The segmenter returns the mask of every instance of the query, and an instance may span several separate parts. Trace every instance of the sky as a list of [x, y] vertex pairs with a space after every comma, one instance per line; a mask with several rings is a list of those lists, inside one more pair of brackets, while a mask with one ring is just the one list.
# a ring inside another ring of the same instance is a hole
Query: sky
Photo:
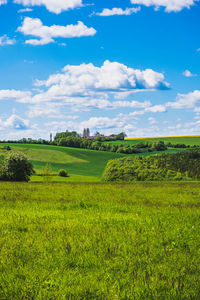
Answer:
[[124, 131], [128, 137], [141, 137], [195, 135], [200, 135], [200, 0], [56, 0], [0, 0], [0, 140], [27, 138], [42, 138], [49, 139], [50, 131], [54, 135], [59, 131], [74, 130], [82, 134], [84, 128], [89, 128], [92, 135], [97, 131], [106, 135]]

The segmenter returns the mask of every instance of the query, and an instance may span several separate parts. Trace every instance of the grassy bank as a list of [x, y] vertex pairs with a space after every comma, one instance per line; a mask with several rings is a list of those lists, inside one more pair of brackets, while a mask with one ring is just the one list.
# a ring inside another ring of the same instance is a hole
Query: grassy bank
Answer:
[[164, 183], [108, 184], [68, 184], [60, 183], [54, 184], [30, 183], [26, 184], [14, 183], [0, 183], [0, 247], [1, 253], [0, 276], [0, 299], [200, 299], [200, 238], [199, 234], [200, 218], [200, 188], [199, 183]]

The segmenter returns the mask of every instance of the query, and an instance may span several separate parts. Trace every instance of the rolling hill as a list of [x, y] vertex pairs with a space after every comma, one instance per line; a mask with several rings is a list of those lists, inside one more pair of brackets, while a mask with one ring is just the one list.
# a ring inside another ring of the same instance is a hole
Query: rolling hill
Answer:
[[[100, 178], [108, 161], [112, 159], [127, 157], [127, 154], [91, 150], [74, 148], [53, 146], [49, 145], [26, 144], [8, 143], [0, 143], [0, 159], [3, 159], [7, 151], [2, 147], [10, 145], [11, 150], [20, 151], [27, 155], [28, 158], [32, 163], [37, 173], [48, 163], [50, 164], [53, 172], [58, 172], [59, 169], [65, 169], [71, 174], [83, 176], [89, 176], [93, 177]], [[160, 140], [164, 140], [166, 143], [170, 142], [174, 144], [180, 143], [184, 143], [188, 145], [200, 145], [200, 137], [176, 137], [166, 138], [161, 138], [129, 139], [122, 141], [114, 141], [110, 143], [118, 144], [131, 145], [146, 141], [153, 142]], [[174, 153], [178, 151], [183, 151], [183, 149], [170, 149], [165, 152]], [[153, 153], [133, 154], [131, 155], [152, 155], [161, 152], [151, 152]]]

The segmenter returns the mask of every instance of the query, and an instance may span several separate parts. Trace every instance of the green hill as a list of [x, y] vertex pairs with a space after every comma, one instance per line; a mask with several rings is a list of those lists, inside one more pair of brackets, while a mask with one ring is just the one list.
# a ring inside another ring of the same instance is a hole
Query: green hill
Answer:
[[[84, 176], [89, 176], [93, 177], [100, 178], [106, 166], [108, 161], [114, 159], [118, 158], [127, 157], [128, 154], [115, 153], [111, 152], [91, 150], [74, 148], [54, 146], [48, 145], [26, 144], [4, 143], [0, 143], [0, 159], [1, 161], [8, 151], [2, 148], [5, 146], [10, 146], [12, 151], [20, 151], [27, 155], [28, 158], [32, 163], [37, 173], [48, 163], [50, 164], [53, 172], [57, 172], [61, 169], [66, 169], [69, 174]], [[158, 153], [160, 154], [160, 152], [150, 152], [152, 153], [134, 154], [128, 156], [137, 155], [150, 155]], [[174, 153], [182, 150], [179, 149], [171, 149], [166, 151], [167, 152]], [[76, 178], [76, 181], [83, 180], [80, 178]]]
[[115, 158], [120, 158], [126, 156], [123, 154], [119, 154], [115, 153], [98, 151], [82, 149], [63, 147], [52, 146], [46, 145], [18, 144], [0, 144], [0, 157], [2, 158], [6, 155], [6, 151], [2, 149], [5, 145], [9, 145], [11, 148], [11, 150], [15, 150], [20, 151], [26, 154], [28, 158], [33, 164], [36, 171], [41, 170], [47, 163], [51, 164], [52, 170], [56, 172], [60, 169], [66, 169], [69, 173], [79, 175], [101, 177], [104, 169], [108, 161]]
[[190, 145], [191, 146], [196, 145], [200, 146], [200, 136], [182, 136], [178, 137], [158, 137], [152, 138], [154, 137], [146, 138], [139, 138], [127, 139], [120, 141], [113, 141], [109, 142], [117, 145], [121, 144], [126, 145], [134, 145], [141, 142], [147, 142], [152, 143], [160, 141], [164, 141], [165, 143], [180, 144]]

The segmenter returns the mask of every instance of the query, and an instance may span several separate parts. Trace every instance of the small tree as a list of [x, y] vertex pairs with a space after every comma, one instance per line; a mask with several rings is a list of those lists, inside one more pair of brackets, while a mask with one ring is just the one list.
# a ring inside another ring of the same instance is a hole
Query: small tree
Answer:
[[0, 169], [0, 178], [1, 180], [10, 181], [28, 181], [30, 180], [30, 176], [34, 173], [33, 166], [28, 160], [26, 156], [23, 153], [19, 152], [10, 152], [4, 160]]
[[59, 171], [59, 176], [64, 177], [69, 177], [69, 176], [66, 170], [62, 169], [60, 170]]

